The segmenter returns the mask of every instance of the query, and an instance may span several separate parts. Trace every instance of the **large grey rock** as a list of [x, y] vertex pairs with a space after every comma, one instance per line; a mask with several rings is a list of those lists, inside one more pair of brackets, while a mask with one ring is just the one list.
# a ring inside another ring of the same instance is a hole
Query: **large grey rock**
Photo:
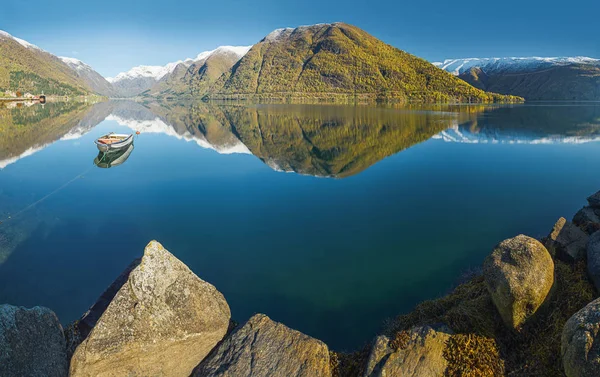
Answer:
[[600, 232], [595, 232], [589, 239], [587, 250], [587, 266], [588, 274], [595, 286], [597, 290], [600, 290]]
[[572, 316], [566, 323], [562, 332], [561, 345], [561, 349], [564, 371], [567, 377], [600, 377], [600, 299], [596, 299]]
[[587, 198], [587, 200], [590, 206], [594, 208], [600, 208], [600, 191], [599, 191]]
[[545, 245], [550, 253], [567, 260], [572, 261], [580, 260], [585, 258], [587, 245], [589, 236], [579, 228], [562, 217], [555, 223], [555, 224], [550, 234], [545, 240]]
[[599, 230], [600, 230], [600, 209], [587, 206], [580, 210], [576, 213], [573, 219], [573, 223], [579, 227], [583, 230], [588, 234], [591, 234]]
[[245, 325], [237, 330], [228, 337], [198, 366], [193, 375], [195, 377], [309, 377], [331, 376], [329, 351], [327, 346], [322, 342], [271, 320], [263, 314], [256, 314]]
[[483, 266], [484, 278], [487, 288], [497, 309], [503, 320], [508, 327], [518, 331], [521, 327], [543, 304], [551, 291], [554, 281], [554, 263], [546, 248], [538, 241], [524, 235], [520, 235], [513, 238], [502, 241], [486, 259]]
[[364, 377], [381, 377], [392, 376], [415, 377], [436, 377], [443, 376], [447, 367], [447, 362], [443, 355], [446, 344], [452, 334], [451, 330], [443, 325], [432, 326], [423, 326], [415, 327], [406, 332], [403, 343], [392, 348], [388, 336], [377, 336], [368, 359]]
[[51, 310], [41, 307], [36, 307], [29, 309], [7, 305], [0, 305], [0, 376], [56, 377], [68, 375], [68, 365], [65, 340], [63, 330], [57, 317]]
[[189, 376], [193, 369], [227, 333], [230, 317], [230, 310], [223, 296], [214, 286], [201, 280], [185, 265], [166, 250], [157, 241], [152, 241], [146, 248], [140, 262], [131, 269], [130, 273], [120, 277], [113, 288], [120, 287], [111, 299], [110, 288], [103, 296], [96, 308], [106, 307], [101, 314], [94, 314], [98, 319], [89, 321], [94, 327], [86, 334], [80, 334], [84, 339], [76, 349], [71, 360], [70, 377], [88, 376]]

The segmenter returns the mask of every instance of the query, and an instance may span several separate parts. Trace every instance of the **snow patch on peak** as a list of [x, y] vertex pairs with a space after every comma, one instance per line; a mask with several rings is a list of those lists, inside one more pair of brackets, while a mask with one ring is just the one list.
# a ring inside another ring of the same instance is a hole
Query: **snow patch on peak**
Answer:
[[66, 57], [57, 57], [60, 59], [66, 64], [73, 69], [77, 70], [78, 71], [88, 70], [93, 70], [90, 66], [80, 60], [74, 58]]
[[483, 70], [487, 73], [506, 73], [528, 71], [572, 64], [579, 64], [600, 65], [600, 59], [580, 56], [574, 57], [513, 57], [491, 58], [446, 59], [442, 62], [433, 62], [437, 67], [445, 70], [455, 75], [459, 75], [473, 68], [479, 68]]
[[19, 38], [13, 36], [7, 32], [0, 30], [0, 37], [2, 37], [9, 38], [14, 40], [23, 46], [27, 48], [31, 48], [43, 51], [42, 49], [35, 45], [30, 43], [29, 42]]
[[342, 23], [336, 22], [332, 23], [321, 23], [310, 25], [304, 25], [293, 28], [288, 27], [284, 28], [275, 29], [261, 40], [261, 42], [273, 42], [278, 41], [284, 39], [288, 37], [293, 33], [297, 31], [303, 31], [310, 28], [319, 27], [336, 26]]

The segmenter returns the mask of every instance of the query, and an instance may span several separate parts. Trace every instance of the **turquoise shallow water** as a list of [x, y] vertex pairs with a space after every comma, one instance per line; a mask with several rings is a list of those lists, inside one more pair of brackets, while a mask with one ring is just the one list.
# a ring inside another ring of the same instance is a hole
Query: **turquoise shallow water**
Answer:
[[[546, 235], [559, 216], [570, 218], [584, 204], [586, 196], [600, 189], [600, 142], [600, 104], [540, 104], [505, 107], [446, 106], [395, 108], [327, 106], [246, 106], [191, 104], [142, 104], [111, 102], [93, 106], [69, 104], [0, 110], [0, 218], [14, 217], [0, 225], [0, 302], [26, 306], [43, 305], [53, 309], [64, 324], [78, 318], [151, 239], [157, 239], [203, 279], [215, 285], [229, 301], [234, 319], [241, 323], [258, 311], [326, 342], [336, 350], [356, 349], [376, 335], [386, 318], [409, 311], [417, 303], [446, 293], [466, 270], [477, 268], [498, 241], [522, 233], [538, 237]], [[109, 131], [130, 133], [139, 129], [132, 153], [123, 164], [105, 170], [92, 165], [97, 153], [92, 140]], [[79, 178], [20, 215], [13, 215], [81, 174]]]

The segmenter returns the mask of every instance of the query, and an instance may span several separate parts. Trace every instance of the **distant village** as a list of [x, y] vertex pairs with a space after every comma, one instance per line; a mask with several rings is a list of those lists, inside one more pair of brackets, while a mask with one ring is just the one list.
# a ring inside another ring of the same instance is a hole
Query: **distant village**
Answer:
[[40, 95], [35, 95], [28, 92], [23, 93], [19, 90], [15, 91], [7, 90], [0, 94], [0, 101], [38, 101], [42, 103], [46, 102], [46, 97], [43, 93]]

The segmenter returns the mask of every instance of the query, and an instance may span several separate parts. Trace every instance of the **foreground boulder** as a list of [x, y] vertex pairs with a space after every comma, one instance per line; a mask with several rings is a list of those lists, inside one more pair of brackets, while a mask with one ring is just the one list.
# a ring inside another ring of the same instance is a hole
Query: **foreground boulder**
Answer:
[[600, 209], [587, 206], [578, 211], [575, 215], [573, 219], [573, 223], [579, 227], [588, 234], [591, 234], [599, 230], [600, 230]]
[[504, 322], [508, 327], [518, 331], [522, 326], [543, 304], [551, 291], [554, 281], [554, 263], [546, 248], [538, 241], [524, 235], [520, 235], [504, 241], [497, 245], [492, 254], [487, 257], [484, 263], [483, 270], [485, 283], [495, 305]]
[[596, 299], [572, 316], [566, 323], [563, 330], [561, 341], [561, 351], [563, 362], [564, 371], [567, 377], [595, 377], [600, 376], [600, 341], [600, 299]]
[[392, 376], [415, 377], [435, 377], [444, 376], [447, 366], [447, 362], [443, 355], [446, 344], [452, 334], [451, 330], [443, 325], [432, 326], [418, 326], [399, 334], [397, 339], [392, 342], [385, 336], [377, 337], [370, 353], [364, 377], [381, 377]]
[[600, 191], [599, 191], [587, 198], [587, 200], [589, 204], [592, 208], [600, 208]]
[[593, 282], [597, 290], [600, 290], [600, 232], [595, 232], [589, 239], [587, 250], [587, 264], [588, 274], [590, 278]]
[[51, 310], [41, 307], [36, 307], [29, 309], [7, 305], [0, 305], [0, 376], [13, 376], [66, 377], [68, 373], [68, 364], [65, 341], [63, 330], [57, 317]]
[[185, 265], [166, 250], [157, 242], [153, 241], [147, 246], [141, 259], [116, 285], [120, 287], [108, 303], [94, 305], [106, 309], [101, 313], [95, 313], [97, 321], [74, 352], [71, 362], [70, 373], [71, 377], [84, 376], [189, 376], [193, 369], [227, 333], [230, 317], [230, 310], [223, 296], [214, 286], [201, 280]]
[[193, 375], [195, 377], [239, 377], [243, 376], [262, 377], [310, 377], [331, 376], [329, 351], [327, 346], [322, 342], [271, 320], [266, 315], [256, 314], [245, 325], [237, 330], [228, 337], [198, 366]]
[[586, 250], [589, 236], [578, 227], [561, 217], [554, 226], [552, 231], [548, 237], [546, 238], [544, 243], [550, 253], [568, 261], [575, 261], [584, 259], [586, 255]]

